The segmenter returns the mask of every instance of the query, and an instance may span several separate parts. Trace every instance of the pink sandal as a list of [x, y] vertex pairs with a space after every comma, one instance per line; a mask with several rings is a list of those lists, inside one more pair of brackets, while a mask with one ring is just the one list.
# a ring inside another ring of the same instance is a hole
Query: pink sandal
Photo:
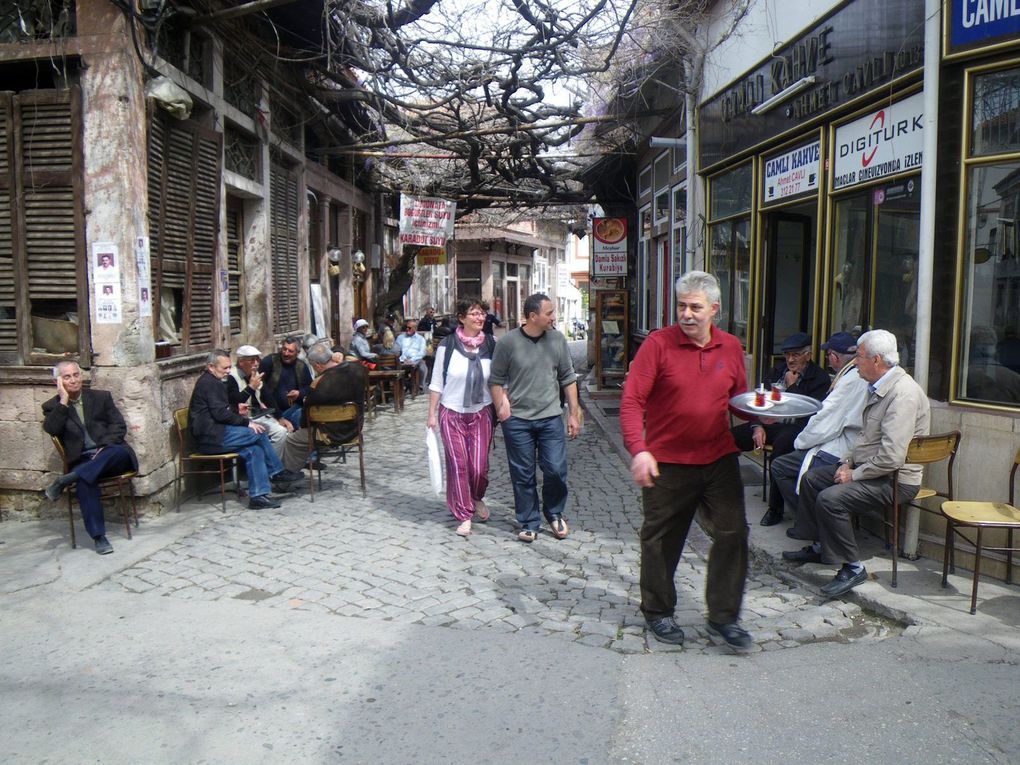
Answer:
[[469, 519], [464, 521], [457, 527], [456, 532], [458, 535], [466, 537], [471, 534], [471, 520]]

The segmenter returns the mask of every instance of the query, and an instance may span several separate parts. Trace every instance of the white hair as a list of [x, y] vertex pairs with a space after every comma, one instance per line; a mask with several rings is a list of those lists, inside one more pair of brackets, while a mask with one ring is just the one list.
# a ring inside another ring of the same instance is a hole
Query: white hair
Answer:
[[705, 294], [709, 304], [721, 303], [721, 292], [718, 280], [714, 275], [701, 271], [692, 270], [685, 273], [677, 279], [675, 286], [675, 292], [678, 299], [680, 295], [700, 292]]
[[880, 356], [885, 364], [889, 366], [895, 366], [899, 364], [898, 342], [894, 334], [886, 330], [876, 329], [864, 333], [858, 339], [857, 343], [859, 348], [864, 346], [869, 356]]

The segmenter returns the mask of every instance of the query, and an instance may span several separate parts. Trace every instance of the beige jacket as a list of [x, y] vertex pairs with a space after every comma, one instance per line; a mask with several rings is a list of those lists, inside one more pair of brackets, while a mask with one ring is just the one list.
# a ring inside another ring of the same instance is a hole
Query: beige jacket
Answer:
[[918, 384], [898, 366], [891, 369], [876, 392], [870, 393], [864, 406], [862, 431], [852, 447], [850, 457], [854, 480], [874, 479], [889, 475], [901, 468], [899, 480], [902, 484], [917, 486], [921, 484], [923, 468], [920, 464], [904, 466], [908, 446], [914, 436], [929, 434], [930, 408], [927, 396]]

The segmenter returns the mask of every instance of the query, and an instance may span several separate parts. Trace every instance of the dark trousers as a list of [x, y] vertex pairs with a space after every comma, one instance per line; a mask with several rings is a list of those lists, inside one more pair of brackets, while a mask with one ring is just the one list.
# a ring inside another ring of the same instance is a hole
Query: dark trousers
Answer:
[[644, 519], [640, 534], [641, 550], [640, 575], [641, 609], [647, 620], [672, 615], [677, 602], [675, 574], [694, 515], [700, 505], [702, 526], [712, 540], [708, 560], [705, 597], [710, 621], [726, 624], [739, 620], [748, 562], [748, 530], [737, 454], [731, 454], [707, 465], [658, 464], [660, 474], [653, 487], [641, 489]]
[[[791, 423], [785, 423], [781, 422], [763, 425], [766, 436], [766, 444], [772, 445], [772, 459], [794, 451], [794, 442], [797, 436], [806, 424], [806, 419]], [[754, 447], [752, 439], [753, 428], [749, 422], [730, 428], [739, 449], [743, 452], [752, 451]]]
[[105, 523], [101, 503], [101, 493], [99, 482], [103, 479], [129, 471], [132, 467], [131, 452], [124, 445], [110, 445], [103, 448], [91, 458], [86, 458], [71, 466], [71, 469], [78, 477], [75, 489], [84, 525], [87, 532], [93, 539], [105, 534]]
[[[805, 537], [819, 541], [822, 547], [822, 560], [827, 564], [854, 563], [860, 561], [860, 555], [852, 525], [851, 513], [878, 510], [893, 505], [892, 476], [863, 480], [857, 480], [842, 484], [832, 483], [838, 465], [827, 465], [807, 472], [801, 482], [796, 526]], [[899, 495], [901, 504], [914, 498], [921, 487], [899, 484]]]

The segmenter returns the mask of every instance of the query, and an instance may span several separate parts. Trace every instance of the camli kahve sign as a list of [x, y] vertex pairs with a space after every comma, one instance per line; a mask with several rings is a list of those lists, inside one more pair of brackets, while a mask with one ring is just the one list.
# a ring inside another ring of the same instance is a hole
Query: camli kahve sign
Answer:
[[433, 265], [445, 263], [447, 256], [446, 249], [448, 240], [453, 236], [457, 203], [438, 198], [401, 195], [399, 230], [400, 247], [416, 247], [421, 255], [423, 250], [428, 256], [428, 263], [419, 263], [419, 265]]

